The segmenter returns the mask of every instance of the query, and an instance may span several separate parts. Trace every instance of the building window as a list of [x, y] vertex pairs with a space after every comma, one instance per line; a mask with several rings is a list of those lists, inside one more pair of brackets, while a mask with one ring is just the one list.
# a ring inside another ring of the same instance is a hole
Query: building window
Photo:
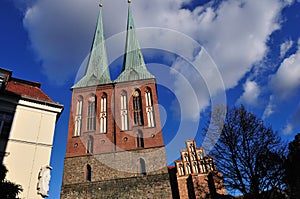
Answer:
[[121, 95], [121, 130], [123, 131], [128, 130], [128, 116], [127, 101], [127, 95], [125, 91], [123, 91]]
[[193, 169], [194, 173], [199, 173], [197, 162], [193, 162]]
[[146, 106], [146, 110], [148, 123], [148, 127], [154, 127], [155, 125], [154, 116], [153, 105], [151, 93], [150, 89], [147, 89], [145, 93]]
[[197, 151], [199, 161], [200, 160], [204, 158], [204, 155], [203, 150], [198, 150], [200, 151]]
[[87, 129], [88, 131], [92, 131], [96, 130], [96, 98], [97, 97], [93, 96], [89, 98], [88, 103], [88, 114]]
[[94, 140], [92, 136], [90, 136], [88, 137], [87, 148], [87, 153], [93, 153], [93, 150]]
[[144, 148], [144, 141], [143, 134], [141, 130], [138, 130], [137, 139], [137, 147], [140, 148]]
[[183, 165], [184, 164], [180, 163], [178, 165], [178, 174], [179, 176], [183, 176], [184, 174], [184, 170]]
[[211, 171], [215, 170], [214, 169], [213, 161], [210, 157], [208, 160], [208, 169]]
[[86, 167], [86, 181], [90, 182], [91, 181], [91, 177], [92, 173], [91, 166], [88, 164]]
[[145, 160], [142, 158], [140, 158], [139, 161], [139, 171], [140, 175], [146, 175], [146, 167]]
[[201, 160], [200, 163], [200, 169], [201, 173], [206, 173], [206, 168], [204, 160]]
[[189, 162], [187, 162], [186, 165], [186, 173], [189, 174], [191, 173], [191, 167]]
[[184, 161], [187, 162], [189, 161], [188, 154], [189, 153], [184, 153]]
[[108, 95], [104, 94], [103, 95], [101, 98], [101, 103], [100, 118], [100, 133], [106, 133], [107, 131], [107, 96]]
[[82, 96], [80, 96], [77, 101], [76, 109], [75, 122], [75, 127], [74, 136], [80, 136], [81, 134], [82, 118], [82, 110], [83, 100]]
[[140, 90], [135, 90], [135, 92], [133, 94], [133, 104], [134, 120], [134, 124], [137, 125], [143, 125], [143, 119], [142, 108], [141, 95], [139, 91]]
[[13, 116], [14, 115], [10, 114], [4, 112], [0, 112], [0, 136], [8, 136], [8, 135], [10, 131], [11, 126], [13, 118]]

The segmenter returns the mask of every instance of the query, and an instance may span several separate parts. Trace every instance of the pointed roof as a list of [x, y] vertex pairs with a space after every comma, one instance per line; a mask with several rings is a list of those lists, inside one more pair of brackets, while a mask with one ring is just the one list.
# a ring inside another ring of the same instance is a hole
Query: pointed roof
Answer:
[[128, 7], [128, 11], [127, 32], [126, 43], [124, 60], [122, 73], [120, 75], [115, 81], [116, 82], [122, 82], [129, 81], [146, 79], [155, 78], [147, 69], [144, 60], [137, 37], [136, 33], [131, 9], [130, 2], [129, 1]]
[[97, 25], [94, 36], [94, 38], [91, 50], [90, 55], [85, 74], [85, 76], [75, 84], [72, 88], [77, 88], [90, 86], [94, 86], [103, 84], [107, 84], [112, 82], [111, 80], [109, 71], [108, 66], [108, 62], [105, 44], [102, 16], [102, 7], [100, 4], [100, 10], [98, 18]]

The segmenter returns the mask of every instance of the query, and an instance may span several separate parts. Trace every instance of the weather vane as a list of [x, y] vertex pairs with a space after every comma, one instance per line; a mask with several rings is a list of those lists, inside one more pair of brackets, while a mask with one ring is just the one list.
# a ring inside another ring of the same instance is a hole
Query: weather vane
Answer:
[[102, 0], [100, 0], [99, 7], [103, 7], [103, 5]]

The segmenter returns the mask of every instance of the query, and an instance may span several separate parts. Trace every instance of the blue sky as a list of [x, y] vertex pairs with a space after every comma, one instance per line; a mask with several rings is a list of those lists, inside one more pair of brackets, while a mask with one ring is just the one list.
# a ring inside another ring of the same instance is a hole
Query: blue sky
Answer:
[[[230, 106], [244, 104], [246, 108], [262, 118], [276, 130], [284, 140], [290, 141], [300, 129], [300, 3], [296, 0], [229, 0], [225, 1], [173, 0], [141, 0], [132, 2], [132, 7], [138, 34], [148, 68], [157, 77], [159, 98], [162, 118], [164, 138], [167, 148], [168, 163], [179, 156], [179, 149], [184, 147], [184, 139], [195, 137], [199, 145], [204, 138], [200, 136], [212, 104], [224, 103]], [[65, 109], [57, 123], [51, 162], [53, 168], [50, 189], [50, 198], [58, 198], [60, 189], [65, 149], [71, 97], [70, 88], [84, 66], [83, 61], [89, 53], [99, 9], [97, 0], [1, 0], [0, 5], [0, 67], [12, 70], [14, 77], [41, 82], [42, 88], [52, 99], [64, 105]], [[126, 0], [104, 1], [103, 16], [106, 41], [112, 77], [116, 77], [121, 69], [124, 46], [127, 11]]]

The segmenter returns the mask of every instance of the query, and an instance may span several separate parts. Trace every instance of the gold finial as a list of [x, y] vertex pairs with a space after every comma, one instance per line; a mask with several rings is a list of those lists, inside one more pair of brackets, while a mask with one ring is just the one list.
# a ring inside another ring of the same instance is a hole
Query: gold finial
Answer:
[[131, 0], [128, 0], [128, 3], [131, 3]]
[[103, 7], [103, 5], [102, 0], [100, 0], [99, 7]]

